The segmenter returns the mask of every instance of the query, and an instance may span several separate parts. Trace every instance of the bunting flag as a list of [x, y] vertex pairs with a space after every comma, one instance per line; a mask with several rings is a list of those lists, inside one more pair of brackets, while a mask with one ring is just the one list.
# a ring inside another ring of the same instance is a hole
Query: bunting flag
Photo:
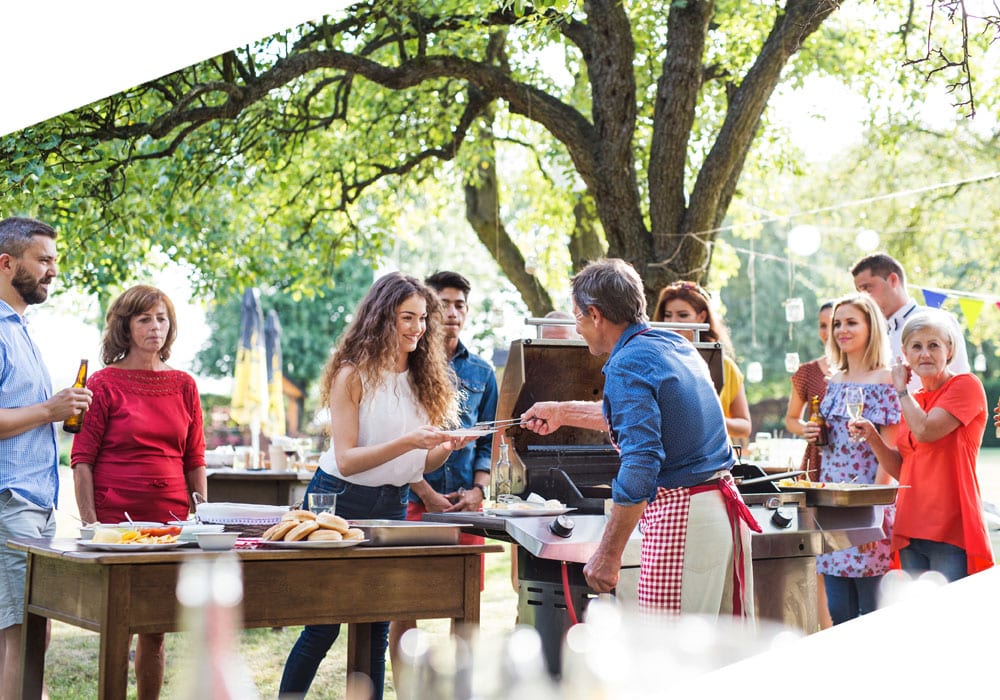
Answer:
[[947, 295], [927, 289], [921, 289], [926, 306], [934, 308], [941, 308], [943, 302], [947, 299]]
[[983, 301], [978, 299], [963, 297], [959, 297], [959, 304], [966, 322], [968, 328], [972, 329], [976, 323], [984, 305]]

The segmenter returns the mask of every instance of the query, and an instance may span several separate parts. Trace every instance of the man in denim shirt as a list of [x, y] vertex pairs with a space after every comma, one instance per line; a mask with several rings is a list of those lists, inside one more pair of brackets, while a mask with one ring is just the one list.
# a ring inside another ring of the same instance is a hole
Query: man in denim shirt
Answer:
[[[443, 311], [446, 350], [450, 353], [450, 363], [460, 382], [461, 404], [460, 419], [462, 428], [468, 428], [481, 421], [494, 421], [499, 393], [493, 369], [485, 360], [469, 352], [459, 338], [468, 314], [468, 295], [471, 290], [470, 282], [458, 272], [440, 271], [425, 279], [425, 283], [437, 292]], [[490, 482], [492, 435], [485, 435], [460, 450], [454, 451], [442, 467], [426, 475], [422, 481], [411, 483], [407, 520], [420, 521], [424, 512], [480, 511]], [[415, 626], [415, 621], [392, 621], [390, 628], [390, 648], [395, 675], [397, 642], [405, 631]], [[460, 538], [461, 544], [483, 544], [484, 538], [463, 533]], [[480, 554], [482, 575], [484, 561]]]
[[589, 586], [599, 593], [610, 592], [618, 583], [622, 553], [638, 523], [643, 534], [638, 595], [640, 607], [655, 612], [753, 615], [752, 574], [748, 525], [757, 526], [734, 486], [729, 470], [733, 463], [722, 410], [707, 367], [692, 344], [673, 331], [652, 330], [647, 323], [643, 283], [633, 268], [620, 259], [593, 262], [572, 279], [572, 291], [576, 328], [594, 355], [610, 354], [604, 368], [605, 381], [603, 402], [537, 402], [522, 416], [527, 428], [544, 435], [565, 425], [609, 432], [620, 453], [621, 467], [612, 482], [613, 506], [600, 543], [583, 570]]
[[21, 655], [21, 623], [24, 613], [26, 554], [6, 547], [7, 539], [49, 537], [55, 534], [54, 510], [58, 489], [58, 460], [55, 424], [89, 407], [91, 399], [90, 389], [65, 389], [52, 396], [50, 379], [37, 347], [30, 336], [24, 314], [29, 305], [41, 303], [47, 299], [50, 284], [56, 273], [56, 232], [43, 222], [21, 217], [10, 217], [0, 221], [0, 684], [0, 698], [18, 698]]

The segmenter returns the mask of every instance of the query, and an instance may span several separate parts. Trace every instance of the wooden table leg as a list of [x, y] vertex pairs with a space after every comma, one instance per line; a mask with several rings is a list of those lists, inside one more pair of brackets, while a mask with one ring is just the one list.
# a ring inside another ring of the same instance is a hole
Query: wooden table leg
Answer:
[[21, 689], [20, 697], [24, 699], [39, 698], [42, 694], [44, 671], [45, 644], [47, 621], [44, 617], [28, 613], [22, 626]]
[[109, 567], [108, 581], [102, 619], [99, 652], [99, 660], [98, 697], [102, 700], [116, 700], [127, 696], [129, 664], [129, 652], [131, 637], [128, 622], [131, 616], [131, 606], [127, 568], [123, 566]]
[[371, 623], [352, 623], [348, 626], [347, 673], [347, 689], [346, 698], [360, 697], [359, 690], [353, 687], [355, 683], [354, 673], [361, 673], [370, 678], [371, 662], [371, 650], [372, 630]]

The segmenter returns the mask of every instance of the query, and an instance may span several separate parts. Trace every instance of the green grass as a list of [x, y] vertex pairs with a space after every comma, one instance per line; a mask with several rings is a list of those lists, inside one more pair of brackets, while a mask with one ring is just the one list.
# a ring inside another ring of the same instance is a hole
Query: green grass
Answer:
[[[45, 679], [52, 700], [90, 700], [97, 696], [98, 634], [57, 622], [52, 625], [52, 638], [46, 658]], [[242, 634], [240, 650], [247, 667], [251, 670], [260, 698], [276, 698], [278, 686], [287, 654], [297, 638], [301, 627], [276, 630], [263, 628], [246, 630]], [[510, 583], [509, 555], [505, 552], [486, 555], [486, 587], [481, 600], [481, 633], [498, 635], [513, 629], [516, 612], [516, 597]], [[345, 626], [340, 636], [320, 668], [309, 695], [310, 700], [339, 699], [344, 697], [347, 635]], [[163, 698], [175, 698], [184, 654], [185, 634], [167, 634], [167, 666]], [[428, 620], [419, 622], [420, 628], [437, 638], [449, 635], [449, 620]], [[396, 694], [392, 682], [391, 671], [387, 671], [385, 699], [395, 700]], [[134, 674], [130, 671], [128, 698], [136, 698]]]

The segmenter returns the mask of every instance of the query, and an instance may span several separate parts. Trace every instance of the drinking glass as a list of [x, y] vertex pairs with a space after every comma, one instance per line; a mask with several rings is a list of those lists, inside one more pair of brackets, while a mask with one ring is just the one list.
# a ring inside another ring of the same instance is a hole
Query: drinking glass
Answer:
[[[846, 389], [845, 403], [847, 412], [852, 421], [859, 420], [862, 416], [864, 404], [864, 392], [862, 387], [851, 386]], [[861, 432], [852, 430], [850, 433], [850, 439], [854, 442], [862, 441], [863, 438]]]
[[335, 511], [337, 497], [336, 494], [324, 493], [310, 493], [308, 497], [308, 510], [317, 514], [325, 512], [334, 513]]

